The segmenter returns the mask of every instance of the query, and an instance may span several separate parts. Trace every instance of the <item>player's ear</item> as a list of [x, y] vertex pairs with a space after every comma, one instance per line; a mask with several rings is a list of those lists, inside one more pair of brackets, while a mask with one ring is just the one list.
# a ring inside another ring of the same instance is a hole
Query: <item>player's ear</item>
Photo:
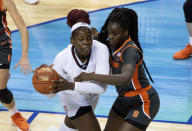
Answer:
[[73, 44], [73, 46], [75, 42], [73, 37], [71, 37], [70, 40], [71, 44]]

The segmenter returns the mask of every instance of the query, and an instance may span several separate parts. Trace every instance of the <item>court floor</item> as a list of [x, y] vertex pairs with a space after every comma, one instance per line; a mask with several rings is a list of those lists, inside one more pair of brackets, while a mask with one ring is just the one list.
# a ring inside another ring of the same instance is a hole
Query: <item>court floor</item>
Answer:
[[[137, 12], [139, 21], [139, 39], [144, 52], [144, 60], [156, 84], [152, 84], [158, 92], [160, 97], [161, 102], [160, 111], [150, 126], [147, 131], [192, 131], [192, 57], [185, 60], [173, 60], [172, 57], [175, 52], [183, 48], [188, 43], [188, 36], [183, 13], [182, 7], [185, 0], [151, 0], [147, 1], [143, 1], [126, 3], [120, 6], [134, 9]], [[45, 131], [52, 126], [58, 127], [62, 122], [65, 115], [57, 96], [53, 99], [49, 99], [45, 96], [38, 93], [33, 89], [31, 80], [32, 74], [26, 77], [19, 72], [21, 70], [11, 68], [11, 77], [7, 86], [12, 90], [15, 97], [18, 109], [19, 109], [23, 112], [31, 126], [31, 131]], [[33, 69], [44, 63], [48, 64], [52, 64], [53, 60], [57, 53], [67, 46], [69, 44], [70, 34], [70, 30], [67, 26], [66, 21], [66, 17], [62, 17], [40, 23], [30, 26], [29, 25], [30, 45], [29, 56]], [[108, 86], [107, 91], [101, 95], [98, 105], [95, 112], [101, 124], [103, 130], [107, 116], [113, 102], [117, 95], [114, 86]], [[91, 26], [96, 27], [99, 31], [107, 16], [114, 7], [114, 5], [106, 8], [102, 8], [95, 10], [89, 11], [90, 17], [92, 22]], [[19, 59], [21, 55], [20, 42], [21, 42], [19, 33], [17, 30], [12, 32], [13, 48], [12, 68]], [[0, 107], [0, 131], [14, 131], [15, 127], [10, 124], [10, 120], [6, 118], [9, 114], [1, 104]]]

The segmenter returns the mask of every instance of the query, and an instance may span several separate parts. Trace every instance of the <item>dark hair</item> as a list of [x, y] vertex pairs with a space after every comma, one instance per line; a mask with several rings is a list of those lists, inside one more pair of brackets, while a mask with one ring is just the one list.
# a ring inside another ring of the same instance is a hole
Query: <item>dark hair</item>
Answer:
[[[140, 45], [138, 38], [138, 17], [135, 11], [131, 9], [120, 7], [122, 8], [115, 8], [109, 15], [101, 29], [99, 36], [100, 41], [108, 46], [110, 53], [112, 53], [108, 39], [108, 34], [107, 27], [110, 22], [117, 23], [125, 30], [128, 30], [129, 35], [133, 41], [142, 52], [144, 52], [143, 51]], [[150, 73], [149, 73], [144, 61], [143, 60], [143, 64], [145, 69], [148, 74], [151, 81], [153, 82], [152, 77], [151, 79]]]
[[79, 22], [83, 22], [89, 24], [90, 24], [90, 21], [88, 13], [86, 11], [79, 9], [74, 9], [70, 11], [67, 16], [67, 23], [69, 27], [71, 27], [75, 24]]
[[[67, 23], [69, 27], [71, 27], [75, 24], [79, 22], [81, 22], [86, 23], [90, 25], [90, 22], [89, 15], [86, 11], [79, 9], [74, 9], [70, 11], [67, 16]], [[80, 29], [85, 30], [88, 28], [84, 27], [79, 27], [77, 30], [82, 30]], [[72, 37], [75, 36], [76, 31], [75, 29], [75, 31], [72, 32]]]

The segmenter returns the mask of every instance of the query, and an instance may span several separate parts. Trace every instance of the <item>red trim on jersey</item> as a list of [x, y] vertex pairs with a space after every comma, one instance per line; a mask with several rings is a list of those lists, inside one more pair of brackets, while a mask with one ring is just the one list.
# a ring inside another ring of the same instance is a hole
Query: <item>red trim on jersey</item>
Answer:
[[91, 54], [91, 50], [88, 56], [87, 57], [86, 63], [82, 65], [79, 63], [75, 55], [75, 50], [74, 52], [75, 49], [73, 45], [71, 49], [72, 55], [77, 65], [82, 69], [86, 70], [87, 67], [90, 59]]

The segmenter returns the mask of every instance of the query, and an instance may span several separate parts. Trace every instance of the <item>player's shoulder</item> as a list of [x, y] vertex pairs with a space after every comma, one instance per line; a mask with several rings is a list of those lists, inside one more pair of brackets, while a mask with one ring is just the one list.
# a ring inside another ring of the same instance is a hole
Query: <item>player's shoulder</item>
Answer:
[[57, 54], [54, 60], [55, 61], [61, 61], [59, 62], [63, 61], [66, 61], [68, 57], [71, 50], [71, 45], [69, 45], [69, 46], [65, 48]]
[[58, 58], [65, 57], [67, 54], [68, 56], [68, 54], [71, 49], [71, 45], [68, 45], [68, 46], [59, 52], [56, 56], [56, 58]]
[[106, 45], [96, 40], [93, 40], [93, 45], [92, 46], [93, 50], [99, 50], [104, 51], [108, 51], [108, 49]]

